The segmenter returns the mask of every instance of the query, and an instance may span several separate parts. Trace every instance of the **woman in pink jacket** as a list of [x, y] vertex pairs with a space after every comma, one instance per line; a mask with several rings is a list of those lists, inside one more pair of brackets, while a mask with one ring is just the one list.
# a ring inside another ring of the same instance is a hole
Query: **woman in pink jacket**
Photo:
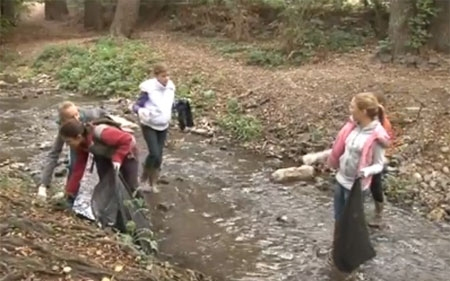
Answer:
[[373, 175], [379, 174], [383, 170], [385, 149], [389, 144], [389, 135], [383, 127], [379, 120], [383, 120], [383, 112], [375, 96], [371, 93], [359, 93], [352, 100], [349, 108], [351, 115], [350, 119], [339, 132], [334, 143], [328, 158], [328, 162], [329, 166], [337, 170], [334, 191], [334, 218], [338, 220], [343, 210], [353, 184], [356, 178], [362, 176], [362, 189], [366, 190], [369, 188]]

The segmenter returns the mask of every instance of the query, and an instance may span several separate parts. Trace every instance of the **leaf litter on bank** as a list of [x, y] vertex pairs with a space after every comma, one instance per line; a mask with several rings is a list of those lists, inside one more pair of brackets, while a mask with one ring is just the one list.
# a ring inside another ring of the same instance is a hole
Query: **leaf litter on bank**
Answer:
[[0, 181], [0, 248], [1, 253], [0, 270], [0, 280], [46, 280], [127, 280], [131, 281], [146, 280], [184, 280], [188, 281], [213, 280], [197, 272], [176, 267], [164, 262], [160, 262], [154, 257], [141, 256], [131, 245], [125, 244], [112, 234], [98, 228], [93, 224], [78, 218], [67, 212], [55, 211], [47, 205], [35, 205], [31, 203], [34, 198], [23, 186], [23, 180], [17, 179], [9, 179], [5, 181]]

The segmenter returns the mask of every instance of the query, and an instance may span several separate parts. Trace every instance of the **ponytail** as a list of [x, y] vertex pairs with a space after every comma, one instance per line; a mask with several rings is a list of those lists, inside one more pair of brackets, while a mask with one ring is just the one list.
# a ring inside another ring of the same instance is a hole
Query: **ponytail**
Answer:
[[382, 126], [384, 127], [385, 120], [385, 116], [384, 107], [380, 104], [378, 104], [378, 118]]

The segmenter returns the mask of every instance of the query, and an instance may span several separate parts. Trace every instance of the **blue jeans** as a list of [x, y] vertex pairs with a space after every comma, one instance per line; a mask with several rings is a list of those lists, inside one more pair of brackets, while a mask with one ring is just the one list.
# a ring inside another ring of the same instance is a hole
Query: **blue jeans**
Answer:
[[350, 190], [343, 187], [340, 183], [336, 181], [334, 185], [334, 216], [335, 220], [338, 220], [344, 209], [346, 203], [350, 194]]
[[144, 139], [147, 145], [149, 153], [146, 159], [144, 164], [145, 168], [154, 169], [159, 169], [162, 163], [164, 143], [165, 143], [167, 137], [167, 133], [168, 129], [162, 131], [158, 131], [151, 128], [147, 126], [142, 125], [141, 127]]

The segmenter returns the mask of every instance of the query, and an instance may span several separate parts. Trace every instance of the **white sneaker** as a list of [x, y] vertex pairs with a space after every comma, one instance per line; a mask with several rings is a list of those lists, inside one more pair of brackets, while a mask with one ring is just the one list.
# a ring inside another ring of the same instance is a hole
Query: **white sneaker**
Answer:
[[38, 191], [37, 196], [40, 200], [46, 200], [47, 198], [47, 188], [45, 186], [41, 185], [38, 187]]

